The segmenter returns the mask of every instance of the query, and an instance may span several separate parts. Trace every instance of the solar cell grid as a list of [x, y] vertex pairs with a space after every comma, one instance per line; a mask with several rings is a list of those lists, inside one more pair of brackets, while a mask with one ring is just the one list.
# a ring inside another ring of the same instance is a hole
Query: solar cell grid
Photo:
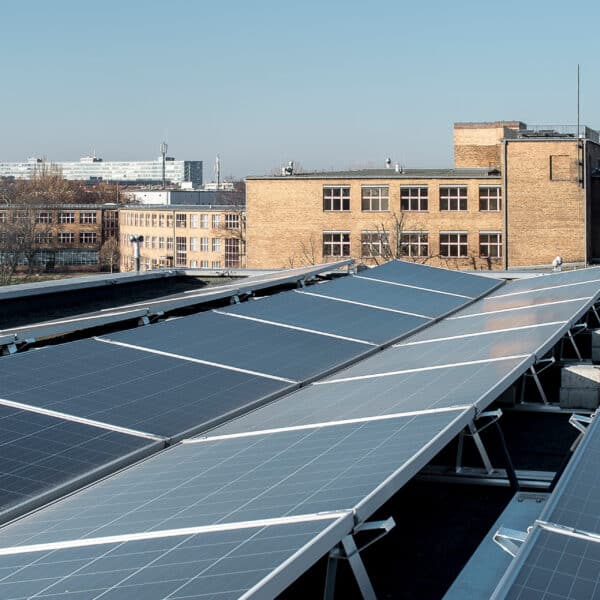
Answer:
[[[344, 535], [351, 526], [347, 519], [337, 520], [331, 519], [322, 520], [168, 537], [56, 550], [49, 552], [31, 552], [0, 557], [0, 596], [5, 600], [24, 600], [30, 598], [99, 598], [115, 600], [137, 598], [152, 600], [195, 598], [220, 600], [238, 598], [253, 589], [269, 586], [265, 578], [284, 565], [285, 561], [300, 551], [308, 555], [304, 559], [314, 561], [334, 543], [332, 536]], [[279, 581], [266, 588], [282, 590], [285, 582]]]
[[501, 286], [503, 281], [491, 278], [467, 273], [408, 262], [395, 260], [374, 268], [361, 271], [360, 275], [364, 277], [376, 278], [453, 293], [464, 295], [474, 298]]
[[0, 405], [0, 520], [5, 520], [11, 516], [27, 509], [59, 492], [62, 487], [88, 477], [94, 472], [104, 469], [117, 469], [117, 463], [132, 462], [150, 451], [159, 449], [162, 445], [142, 438], [119, 433]]
[[299, 381], [314, 377], [350, 360], [355, 359], [370, 350], [370, 346], [354, 342], [247, 320], [236, 319], [212, 312], [205, 312], [200, 314], [105, 336], [109, 339], [231, 366], [288, 378]]
[[494, 595], [494, 600], [591, 600], [600, 596], [600, 542], [582, 539], [572, 536], [555, 533], [536, 527], [533, 531], [522, 556], [516, 559], [522, 565], [509, 581], [503, 582]]
[[[393, 479], [380, 493], [379, 502], [387, 498], [438, 450], [432, 446], [432, 439], [443, 440], [456, 434], [472, 416], [474, 411], [463, 409], [449, 412], [295, 431], [286, 431], [252, 437], [184, 444], [174, 447], [47, 508], [18, 523], [5, 527], [2, 532], [3, 545], [8, 546], [224, 523], [343, 510], [357, 506], [386, 480]], [[359, 518], [367, 518], [369, 514], [359, 514]]]
[[553, 495], [540, 519], [553, 523], [600, 535], [600, 468], [600, 419], [597, 415], [589, 426], [584, 438], [554, 491]]
[[287, 383], [176, 359], [90, 340], [84, 340], [33, 352], [14, 355], [0, 361], [0, 386], [6, 399], [164, 436], [176, 436], [191, 428], [199, 427], [232, 411], [237, 411], [294, 385]]

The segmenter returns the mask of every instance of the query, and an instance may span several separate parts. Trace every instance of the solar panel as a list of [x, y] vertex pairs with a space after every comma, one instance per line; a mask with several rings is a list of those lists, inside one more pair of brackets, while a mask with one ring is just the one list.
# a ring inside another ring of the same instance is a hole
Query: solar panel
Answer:
[[403, 412], [429, 410], [469, 404], [486, 407], [515, 380], [519, 377], [531, 359], [512, 359], [504, 361], [457, 366], [403, 373], [382, 377], [333, 383], [324, 383], [336, 379], [338, 375], [325, 379], [323, 384], [308, 386], [214, 429], [211, 434], [227, 434], [341, 419], [349, 419]]
[[[360, 305], [332, 301], [321, 297], [289, 292], [284, 292], [261, 300], [240, 303], [220, 310], [229, 314], [246, 316], [252, 318], [272, 321], [298, 327], [308, 328], [335, 335], [361, 339], [378, 344], [384, 344], [410, 332], [430, 322], [427, 318], [418, 317], [386, 311], [386, 312]], [[314, 286], [306, 289], [312, 290]]]
[[471, 408], [438, 413], [373, 420], [223, 439], [210, 439], [176, 446], [2, 529], [2, 544], [8, 546], [123, 534], [309, 514], [355, 508], [358, 522], [366, 519], [438, 451], [438, 444], [443, 445], [458, 433], [475, 412]]
[[[591, 282], [600, 283], [600, 267], [592, 267], [583, 269], [574, 270], [542, 275], [536, 277], [512, 281], [506, 285], [510, 287], [511, 291], [524, 291], [537, 290], [545, 288], [552, 288], [558, 286], [573, 286], [576, 288], [580, 283]], [[503, 294], [509, 290], [500, 288], [494, 294]]]
[[243, 319], [237, 319], [212, 312], [205, 312], [200, 314], [105, 336], [112, 340], [228, 365], [238, 368], [267, 373], [299, 381], [313, 378], [372, 350], [372, 346], [350, 341]]
[[289, 560], [293, 557], [307, 568], [317, 560], [351, 530], [353, 524], [350, 514], [340, 518], [326, 517], [316, 520], [178, 535], [172, 535], [147, 539], [35, 552], [20, 552], [16, 554], [0, 556], [0, 597], [5, 599], [28, 598], [108, 598], [112, 600], [137, 598], [147, 600], [195, 598], [231, 599], [256, 597], [273, 598], [295, 579], [296, 565], [290, 570]]
[[461, 311], [461, 315], [485, 313], [496, 311], [507, 311], [517, 309], [522, 309], [532, 306], [565, 302], [598, 297], [600, 285], [597, 281], [574, 286], [568, 286], [514, 293], [512, 286], [508, 284], [502, 288], [502, 294], [491, 295]]
[[361, 271], [359, 275], [370, 278], [376, 278], [399, 283], [427, 288], [443, 292], [459, 294], [472, 298], [478, 297], [502, 285], [504, 281], [496, 279], [448, 269], [440, 268], [404, 261], [395, 260], [374, 268]]
[[570, 535], [551, 532], [536, 526], [530, 534], [526, 547], [524, 546], [513, 564], [516, 568], [509, 570], [492, 597], [495, 600], [591, 600], [600, 596], [600, 540], [586, 540]]
[[0, 405], [0, 472], [1, 476], [0, 491], [0, 522], [33, 508], [104, 474], [136, 460], [161, 448], [163, 444], [139, 437], [8, 407]]
[[598, 466], [600, 462], [600, 419], [597, 415], [592, 421], [581, 443], [554, 491], [540, 519], [552, 523], [600, 535], [600, 470]]
[[312, 286], [298, 293], [312, 294], [337, 300], [370, 305], [393, 311], [407, 312], [412, 315], [432, 318], [441, 316], [464, 305], [470, 299], [463, 297], [446, 295], [414, 288], [406, 288], [365, 278], [351, 277]]
[[15, 355], [0, 360], [0, 388], [5, 399], [163, 436], [176, 436], [201, 427], [208, 423], [249, 407], [287, 389], [293, 389], [295, 385], [288, 382], [183, 360], [89, 340], [84, 340]]

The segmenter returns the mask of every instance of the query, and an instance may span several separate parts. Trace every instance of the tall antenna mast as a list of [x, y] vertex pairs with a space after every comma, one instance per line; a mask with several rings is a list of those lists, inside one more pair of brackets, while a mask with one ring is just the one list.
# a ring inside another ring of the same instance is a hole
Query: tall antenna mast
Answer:
[[578, 63], [577, 68], [577, 137], [579, 138], [581, 137], [580, 132], [580, 66]]
[[221, 189], [220, 188], [220, 158], [218, 154], [216, 155], [215, 166], [216, 180], [217, 186], [217, 190]]
[[167, 143], [163, 141], [161, 144], [160, 148], [162, 159], [162, 188], [165, 189], [166, 185], [166, 171], [165, 173], [166, 165], [166, 156], [168, 148]]

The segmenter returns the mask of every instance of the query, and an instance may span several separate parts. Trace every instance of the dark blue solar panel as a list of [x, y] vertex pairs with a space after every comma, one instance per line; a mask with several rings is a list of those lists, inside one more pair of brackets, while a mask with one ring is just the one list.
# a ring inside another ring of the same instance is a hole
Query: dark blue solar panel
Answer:
[[36, 504], [59, 494], [62, 487], [70, 483], [76, 486], [77, 480], [84, 481], [96, 471], [96, 479], [108, 470], [115, 470], [118, 466], [132, 462], [147, 452], [159, 449], [162, 444], [139, 437], [115, 432], [79, 423], [67, 421], [53, 417], [0, 405], [0, 521], [15, 513], [20, 505], [20, 512], [33, 508], [35, 498], [40, 499]]
[[174, 436], [249, 406], [285, 389], [294, 387], [288, 383], [112, 345], [92, 340], [85, 340], [6, 357], [0, 361], [0, 386], [6, 399], [159, 435]]
[[207, 312], [145, 327], [108, 335], [109, 339], [213, 362], [301, 381], [312, 378], [356, 358], [373, 348], [368, 345], [247, 320], [238, 319], [211, 312]]
[[[284, 292], [273, 296], [256, 301], [251, 301], [233, 305], [223, 310], [229, 313], [243, 315], [316, 330], [337, 335], [365, 340], [377, 344], [382, 344], [396, 339], [430, 322], [428, 319], [390, 312], [386, 312], [358, 305], [331, 301], [323, 298], [290, 292]], [[314, 289], [308, 286], [307, 291]]]
[[581, 443], [567, 468], [540, 518], [545, 521], [600, 535], [600, 419], [597, 415], [592, 421]]
[[6, 600], [32, 598], [98, 598], [114, 600], [153, 600], [195, 598], [219, 600], [234, 600], [255, 587], [261, 597], [272, 597], [283, 590], [298, 574], [293, 568], [291, 575], [280, 574], [279, 580], [274, 571], [285, 566], [285, 562], [297, 553], [302, 553], [301, 561], [308, 567], [332, 547], [351, 527], [351, 523], [345, 523], [331, 519], [185, 535], [63, 549], [47, 552], [30, 552], [0, 557], [0, 597]]
[[374, 268], [359, 272], [361, 276], [386, 280], [404, 284], [433, 289], [450, 293], [459, 294], [475, 298], [496, 288], [501, 284], [501, 280], [493, 278], [466, 273], [454, 270], [440, 268], [404, 261], [395, 260]]
[[536, 527], [531, 534], [516, 561], [512, 576], [501, 583], [493, 598], [497, 600], [592, 600], [600, 597], [600, 541], [580, 539], [572, 536], [555, 533]]
[[434, 438], [442, 445], [459, 431], [473, 415], [472, 409], [282, 432], [178, 445], [12, 525], [2, 528], [2, 541], [7, 546], [179, 528], [302, 515], [355, 508], [358, 519], [364, 519], [389, 497], [440, 449], [431, 443]]
[[443, 315], [464, 305], [469, 300], [461, 297], [445, 295], [421, 290], [392, 285], [366, 279], [362, 278], [351, 277], [308, 287], [304, 291], [308, 293], [345, 300], [373, 305], [384, 308], [401, 311], [432, 318]]

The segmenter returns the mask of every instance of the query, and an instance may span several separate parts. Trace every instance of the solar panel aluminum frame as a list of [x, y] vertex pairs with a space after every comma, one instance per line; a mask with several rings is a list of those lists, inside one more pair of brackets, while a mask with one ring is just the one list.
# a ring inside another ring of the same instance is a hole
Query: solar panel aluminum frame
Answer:
[[61, 499], [91, 484], [96, 483], [103, 478], [144, 459], [148, 458], [166, 447], [166, 441], [156, 441], [148, 440], [148, 444], [121, 457], [67, 481], [53, 488], [36, 495], [0, 512], [0, 525], [3, 526], [35, 510], [47, 505], [56, 500]]
[[308, 544], [299, 550], [266, 576], [258, 584], [240, 596], [239, 600], [271, 600], [280, 594], [302, 575], [320, 559], [334, 548], [341, 540], [352, 532], [355, 526], [355, 519], [352, 511], [339, 518], [331, 524]]
[[476, 417], [476, 409], [472, 406], [459, 412], [457, 416], [441, 431], [424, 446], [408, 461], [403, 464], [375, 489], [354, 507], [356, 524], [363, 523], [423, 468], [428, 464], [430, 460], [464, 429]]

